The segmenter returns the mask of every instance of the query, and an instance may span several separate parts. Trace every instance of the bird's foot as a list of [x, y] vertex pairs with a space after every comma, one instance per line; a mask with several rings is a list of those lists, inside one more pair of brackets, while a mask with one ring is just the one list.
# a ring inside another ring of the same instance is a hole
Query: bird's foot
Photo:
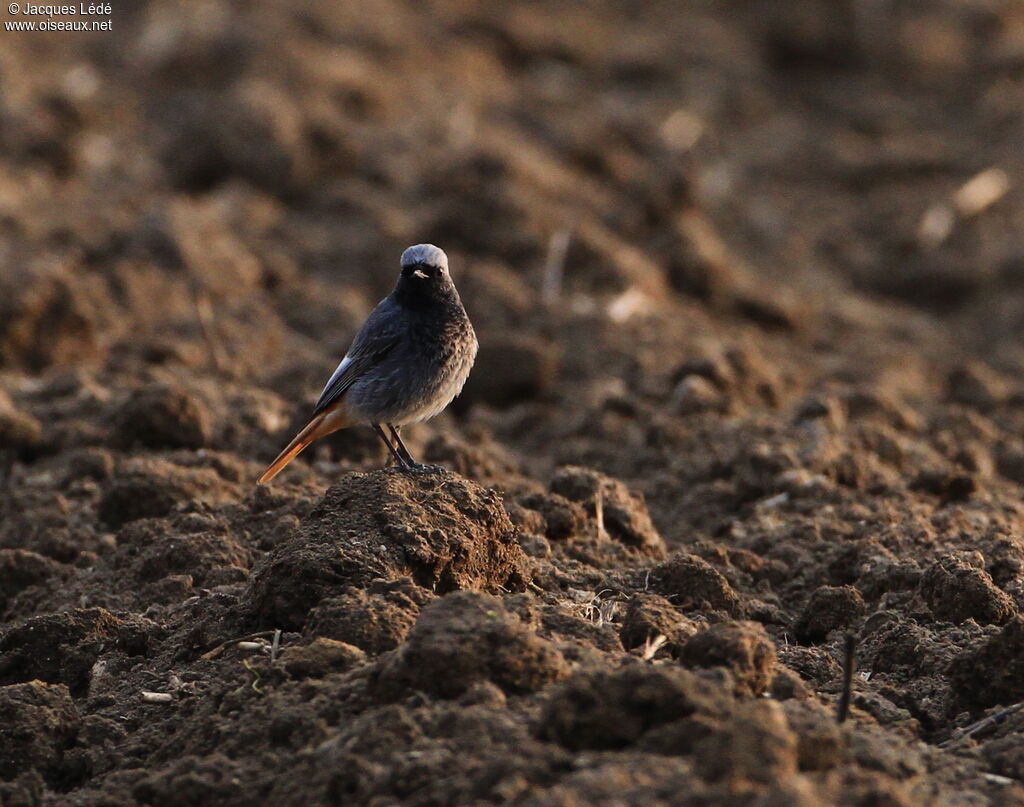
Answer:
[[437, 465], [414, 462], [401, 469], [403, 471], [407, 473], [416, 475], [429, 474], [444, 473], [445, 469], [441, 466]]

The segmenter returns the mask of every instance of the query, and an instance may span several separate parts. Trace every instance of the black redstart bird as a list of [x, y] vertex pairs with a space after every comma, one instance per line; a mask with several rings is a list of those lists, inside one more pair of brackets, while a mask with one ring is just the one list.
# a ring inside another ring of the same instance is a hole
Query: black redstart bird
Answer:
[[[401, 273], [393, 292], [376, 306], [355, 338], [349, 350], [325, 386], [310, 420], [258, 479], [258, 484], [268, 483], [311, 442], [340, 429], [359, 424], [372, 426], [401, 468], [412, 471], [427, 468], [413, 459], [398, 433], [402, 426], [427, 420], [442, 412], [462, 390], [479, 349], [476, 336], [449, 272], [447, 256], [441, 249], [428, 243], [409, 247], [401, 256]], [[393, 441], [384, 432], [382, 424], [388, 427]]]

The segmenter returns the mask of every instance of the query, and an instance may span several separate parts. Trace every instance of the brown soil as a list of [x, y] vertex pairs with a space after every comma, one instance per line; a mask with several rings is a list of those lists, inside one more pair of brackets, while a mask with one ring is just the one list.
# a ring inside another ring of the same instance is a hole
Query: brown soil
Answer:
[[[1024, 239], [1022, 128], [1024, 21], [1019, 2], [561, 2], [296, 3], [170, 0], [114, 8], [112, 34], [5, 34], [0, 69], [0, 805], [603, 805], [1024, 805], [1024, 711], [1002, 713], [1024, 698]], [[402, 247], [425, 240], [445, 247], [482, 345], [471, 383], [448, 414], [407, 431], [412, 452], [449, 470], [413, 478], [395, 472], [369, 429], [344, 431], [309, 450], [266, 489], [252, 481], [294, 432], [370, 306], [391, 287]], [[837, 725], [846, 634], [858, 640], [849, 720]], [[987, 206], [957, 189], [990, 167], [980, 182], [1007, 192]], [[568, 236], [562, 280], [544, 269]]]

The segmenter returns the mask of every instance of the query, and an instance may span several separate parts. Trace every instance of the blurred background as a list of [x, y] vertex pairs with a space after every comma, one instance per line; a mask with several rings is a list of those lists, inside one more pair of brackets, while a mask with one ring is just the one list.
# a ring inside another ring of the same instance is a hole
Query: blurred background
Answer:
[[[957, 734], [988, 709], [1024, 701], [1024, 6], [1020, 0], [362, 0], [358, 2], [142, 0], [113, 7], [111, 32], [0, 32], [0, 691], [22, 728], [0, 734], [0, 781], [52, 750], [49, 804], [317, 804], [327, 792], [342, 803], [515, 804], [683, 803], [742, 804], [1022, 804], [1024, 710], [989, 723], [976, 743]], [[482, 344], [467, 390], [444, 415], [405, 434], [413, 455], [463, 474], [424, 511], [403, 478], [345, 473], [379, 468], [388, 458], [370, 429], [349, 429], [316, 444], [266, 489], [252, 482], [301, 425], [369, 309], [395, 284], [401, 250], [420, 241], [442, 246]], [[538, 741], [535, 720], [550, 691], [506, 693], [488, 679], [457, 702], [416, 696], [382, 706], [365, 687], [437, 593], [382, 571], [365, 535], [470, 547], [469, 515], [495, 534], [516, 535], [535, 582], [529, 594], [507, 595], [509, 635], [454, 614], [447, 634], [481, 670], [508, 665], [539, 636], [561, 648], [556, 673], [608, 674], [556, 698], [579, 729], [569, 745]], [[284, 652], [333, 636], [381, 658], [348, 672], [284, 682], [280, 658], [231, 644], [255, 628], [285, 627]], [[677, 682], [687, 667], [725, 667], [700, 684], [739, 710], [707, 719]], [[308, 601], [290, 623], [261, 622], [260, 579]], [[858, 635], [853, 717], [835, 727], [847, 630]], [[322, 506], [325, 489], [340, 480], [361, 504]], [[666, 682], [637, 687], [632, 670]]]
[[[471, 444], [497, 436], [511, 465], [541, 471], [565, 460], [596, 463], [650, 484], [648, 451], [681, 429], [677, 416], [764, 413], [815, 390], [867, 383], [888, 397], [945, 397], [949, 375], [1009, 396], [1024, 376], [1021, 147], [1024, 130], [1024, 6], [1011, 0], [827, 0], [716, 2], [478, 2], [250, 3], [207, 0], [134, 4], [113, 9], [113, 31], [90, 34], [5, 32], [0, 55], [0, 365], [7, 391], [8, 431], [24, 456], [107, 441], [125, 395], [153, 383], [182, 389], [210, 414], [199, 443], [261, 462], [301, 418], [370, 307], [392, 286], [403, 247], [427, 240], [445, 248], [483, 345], [478, 368], [452, 419], [421, 431], [420, 446], [454, 422]], [[372, 440], [346, 435], [328, 458], [378, 459]]]

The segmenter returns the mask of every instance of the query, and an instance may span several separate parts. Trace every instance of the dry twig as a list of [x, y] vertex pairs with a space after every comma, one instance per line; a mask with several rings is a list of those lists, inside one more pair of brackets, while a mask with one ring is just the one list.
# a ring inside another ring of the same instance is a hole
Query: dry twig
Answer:
[[954, 736], [938, 745], [939, 748], [946, 748], [957, 744], [961, 741], [975, 735], [983, 729], [1000, 724], [1008, 717], [1024, 708], [1024, 702], [1019, 702], [999, 711], [994, 714], [973, 723], [958, 732]]
[[269, 630], [254, 633], [235, 638], [224, 642], [203, 654], [200, 658], [204, 660], [209, 660], [217, 658], [223, 651], [229, 647], [237, 645], [243, 642], [250, 641], [257, 638], [272, 636], [275, 632]]

